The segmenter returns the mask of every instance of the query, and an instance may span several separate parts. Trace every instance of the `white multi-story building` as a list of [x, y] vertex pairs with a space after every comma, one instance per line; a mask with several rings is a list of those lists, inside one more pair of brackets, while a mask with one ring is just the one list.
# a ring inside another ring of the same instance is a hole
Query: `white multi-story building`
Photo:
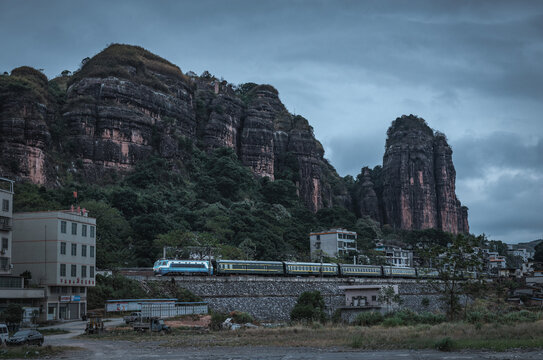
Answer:
[[375, 250], [383, 253], [383, 257], [387, 263], [394, 266], [403, 267], [409, 267], [413, 266], [413, 251], [405, 249], [395, 246], [385, 245], [382, 243], [377, 243]]
[[325, 231], [309, 233], [310, 239], [310, 252], [312, 261], [319, 261], [321, 255], [332, 257], [337, 257], [351, 251], [357, 252], [356, 243], [357, 236], [356, 232], [349, 231], [345, 229], [331, 229]]
[[14, 181], [4, 178], [0, 178], [0, 311], [3, 311], [10, 304], [16, 304], [28, 309], [39, 311], [44, 295], [44, 290], [34, 288], [30, 289], [24, 287], [24, 279], [17, 273], [13, 274], [12, 267], [13, 243], [12, 245], [13, 233], [13, 209]]
[[528, 262], [529, 259], [533, 258], [533, 257], [535, 254], [525, 248], [517, 248], [519, 249], [515, 249], [509, 250], [507, 251], [509, 255], [516, 256], [522, 258], [523, 262], [524, 263]]
[[12, 239], [12, 227], [13, 187], [14, 181], [0, 177], [0, 275], [4, 275], [11, 274], [11, 255], [12, 251], [11, 247]]
[[505, 256], [496, 255], [492, 255], [488, 257], [487, 262], [487, 266], [489, 270], [497, 268], [498, 269], [503, 269], [507, 268], [507, 265]]
[[86, 297], [88, 287], [95, 286], [96, 242], [96, 219], [89, 217], [85, 211], [54, 211], [15, 213], [13, 217], [13, 254], [12, 261], [14, 270], [18, 275], [28, 270], [31, 274], [31, 283], [45, 288], [45, 296], [44, 307], [47, 313], [41, 318], [46, 320], [67, 319], [77, 319], [86, 313]]

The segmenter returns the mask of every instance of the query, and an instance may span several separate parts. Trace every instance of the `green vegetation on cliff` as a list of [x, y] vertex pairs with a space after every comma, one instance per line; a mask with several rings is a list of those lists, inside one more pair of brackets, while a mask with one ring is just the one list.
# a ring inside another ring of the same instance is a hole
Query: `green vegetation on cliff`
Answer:
[[68, 208], [74, 203], [72, 192], [77, 190], [80, 207], [90, 210], [90, 215], [97, 218], [97, 268], [136, 266], [150, 266], [162, 253], [162, 246], [212, 246], [224, 256], [230, 258], [246, 259], [309, 260], [309, 232], [333, 226], [344, 226], [368, 235], [368, 239], [374, 235], [371, 229], [373, 225], [358, 220], [342, 207], [325, 208], [313, 215], [301, 202], [296, 193], [296, 186], [291, 180], [285, 179], [273, 181], [255, 178], [247, 167], [243, 166], [232, 149], [223, 148], [207, 153], [189, 143], [183, 160], [170, 161], [152, 156], [137, 165], [135, 170], [122, 179], [118, 179], [107, 185], [89, 184], [75, 172], [67, 174], [64, 187], [49, 189], [28, 183], [16, 183], [14, 211], [29, 211]]

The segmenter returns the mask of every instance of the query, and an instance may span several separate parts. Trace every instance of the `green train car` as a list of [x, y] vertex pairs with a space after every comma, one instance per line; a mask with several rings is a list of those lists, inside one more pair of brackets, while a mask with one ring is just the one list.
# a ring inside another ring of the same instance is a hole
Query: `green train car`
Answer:
[[286, 275], [297, 276], [305, 275], [324, 276], [338, 276], [339, 273], [337, 264], [329, 263], [315, 263], [293, 262], [284, 262], [285, 266], [285, 271]]
[[359, 276], [363, 277], [368, 276], [373, 276], [378, 277], [382, 276], [382, 269], [380, 265], [365, 265], [343, 264], [339, 264], [340, 268], [340, 274], [343, 276]]
[[216, 272], [218, 275], [233, 274], [267, 275], [284, 275], [284, 268], [282, 262], [274, 261], [256, 261], [234, 260], [216, 260]]
[[383, 276], [386, 277], [403, 277], [416, 278], [417, 274], [415, 268], [407, 267], [384, 266], [383, 266]]

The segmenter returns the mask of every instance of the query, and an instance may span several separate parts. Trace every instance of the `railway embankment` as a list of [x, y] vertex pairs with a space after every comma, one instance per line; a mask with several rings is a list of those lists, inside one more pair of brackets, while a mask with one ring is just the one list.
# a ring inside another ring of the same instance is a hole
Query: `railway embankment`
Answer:
[[344, 287], [351, 285], [377, 285], [381, 286], [396, 285], [401, 299], [399, 307], [406, 308], [417, 311], [433, 311], [441, 307], [440, 295], [433, 291], [425, 280], [393, 278], [354, 278], [286, 277], [240, 276], [211, 277], [205, 276], [159, 277], [133, 274], [125, 274], [130, 277], [146, 284], [153, 282], [156, 287], [162, 282], [169, 287], [173, 281], [178, 286], [186, 289], [208, 302], [211, 309], [218, 311], [229, 312], [235, 310], [246, 312], [261, 321], [284, 321], [290, 319], [290, 313], [295, 304], [298, 297], [305, 291], [320, 291], [324, 298], [329, 314], [333, 314], [335, 310], [346, 305]]

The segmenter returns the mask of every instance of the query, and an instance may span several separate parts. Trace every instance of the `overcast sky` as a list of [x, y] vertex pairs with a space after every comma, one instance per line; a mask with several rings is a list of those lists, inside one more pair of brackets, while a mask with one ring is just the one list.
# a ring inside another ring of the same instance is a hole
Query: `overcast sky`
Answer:
[[270, 83], [279, 90], [281, 99], [290, 111], [308, 118], [326, 151], [326, 156], [342, 176], [359, 174], [361, 167], [382, 164], [386, 131], [392, 120], [403, 114], [415, 114], [424, 118], [431, 127], [446, 134], [453, 149], [453, 159], [457, 173], [457, 196], [469, 209], [471, 232], [512, 243], [543, 238], [543, 1], [292, 1], [160, 1], [0, 1], [0, 32], [2, 39], [0, 71], [9, 71], [17, 66], [28, 65], [41, 69], [51, 78], [66, 70], [76, 70], [83, 58], [94, 55], [112, 42], [139, 45], [175, 63], [185, 72], [191, 70], [199, 74], [206, 70], [235, 84], [247, 82]]

